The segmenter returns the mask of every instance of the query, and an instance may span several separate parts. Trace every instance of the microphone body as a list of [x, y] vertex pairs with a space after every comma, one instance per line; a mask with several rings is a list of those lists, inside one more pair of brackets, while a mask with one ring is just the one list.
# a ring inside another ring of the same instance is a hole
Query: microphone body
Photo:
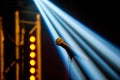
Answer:
[[73, 50], [69, 47], [67, 43], [65, 43], [63, 39], [59, 37], [59, 38], [56, 39], [56, 43], [57, 45], [62, 47], [67, 51], [69, 56], [71, 57], [69, 58], [73, 58], [75, 55]]

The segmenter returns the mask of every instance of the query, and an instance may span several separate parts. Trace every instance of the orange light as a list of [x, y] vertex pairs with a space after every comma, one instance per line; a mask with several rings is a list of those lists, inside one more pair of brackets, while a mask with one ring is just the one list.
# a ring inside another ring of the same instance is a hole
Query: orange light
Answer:
[[30, 65], [34, 66], [36, 64], [35, 60], [31, 59], [33, 60], [30, 60]]
[[30, 68], [30, 73], [33, 74], [35, 73], [35, 68], [33, 67]]
[[36, 40], [35, 36], [31, 36], [29, 40], [31, 41], [29, 42], [35, 42]]
[[31, 50], [35, 50], [36, 47], [35, 44], [31, 44], [30, 47]]
[[30, 52], [30, 56], [31, 58], [35, 58], [36, 54], [35, 52]]
[[30, 78], [30, 80], [36, 80], [34, 75], [31, 75]]

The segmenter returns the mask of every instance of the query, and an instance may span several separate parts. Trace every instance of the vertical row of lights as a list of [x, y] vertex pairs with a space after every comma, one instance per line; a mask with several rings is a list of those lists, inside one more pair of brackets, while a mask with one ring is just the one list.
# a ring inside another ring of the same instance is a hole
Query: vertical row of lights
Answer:
[[29, 39], [30, 43], [30, 47], [29, 45], [30, 51], [30, 56], [29, 54], [30, 58], [30, 63], [29, 61], [30, 65], [30, 70], [29, 68], [30, 72], [30, 80], [36, 80], [36, 75], [35, 77], [36, 71], [36, 59], [35, 61], [36, 57], [36, 37], [32, 35], [31, 35]]

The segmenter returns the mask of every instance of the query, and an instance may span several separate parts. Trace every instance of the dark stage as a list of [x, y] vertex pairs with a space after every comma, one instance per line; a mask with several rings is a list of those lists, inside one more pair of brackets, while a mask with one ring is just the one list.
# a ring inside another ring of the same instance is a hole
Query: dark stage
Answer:
[[[104, 1], [99, 0], [95, 1], [79, 0], [51, 0], [51, 2], [52, 2], [66, 12], [79, 21], [87, 26], [101, 36], [117, 47], [120, 48], [120, 28], [119, 30], [120, 25], [119, 21], [120, 17], [120, 7], [118, 3], [119, 2], [111, 1]], [[5, 46], [4, 50], [5, 69], [8, 67], [15, 58], [15, 41], [14, 43], [15, 37], [15, 17], [14, 15], [16, 10], [25, 10], [33, 12], [39, 13], [37, 8], [33, 1], [31, 0], [2, 0], [0, 3], [0, 16], [2, 16], [3, 28], [4, 33], [5, 37], [5, 41], [4, 42]], [[42, 38], [42, 80], [68, 80], [68, 73], [59, 55], [58, 52], [53, 44], [56, 42], [54, 41], [52, 41], [51, 36], [48, 29], [47, 30], [46, 25], [43, 19], [44, 18], [41, 18], [42, 26], [42, 34], [41, 32]], [[25, 57], [25, 65], [24, 63], [25, 69], [24, 78], [20, 79], [28, 80], [29, 75], [29, 72], [27, 68], [28, 65], [27, 61], [28, 57], [27, 51], [28, 53], [27, 47], [28, 45], [27, 40], [28, 35], [25, 36], [27, 36], [25, 42], [26, 40], [26, 46], [24, 46], [24, 53], [26, 53], [24, 57]], [[6, 79], [4, 80], [15, 80], [15, 66], [13, 66], [10, 71], [6, 74], [5, 75]], [[23, 77], [22, 74], [19, 76]]]

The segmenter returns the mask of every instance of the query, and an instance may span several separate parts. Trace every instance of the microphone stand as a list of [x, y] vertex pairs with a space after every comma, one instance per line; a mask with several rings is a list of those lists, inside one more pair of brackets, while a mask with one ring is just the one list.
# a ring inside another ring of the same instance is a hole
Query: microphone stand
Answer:
[[[73, 60], [75, 63], [82, 72], [83, 73], [85, 77], [83, 78], [86, 78], [88, 80], [89, 79], [87, 75], [83, 70], [78, 61], [77, 58], [80, 58], [78, 56], [74, 54], [75, 52], [71, 49], [73, 48], [67, 47], [65, 48], [65, 45], [64, 47], [67, 52], [69, 57], [70, 62], [69, 63], [69, 73], [71, 76], [71, 68], [70, 70], [71, 64], [70, 64]], [[70, 76], [69, 79], [70, 80], [72, 80]]]
[[71, 76], [71, 67], [72, 63], [71, 65], [72, 61], [72, 59], [69, 55], [68, 57], [68, 74], [69, 72], [68, 76], [68, 80], [72, 80], [70, 76]]
[[[70, 48], [65, 46], [64, 47], [67, 52], [68, 54], [68, 69], [69, 75], [68, 76], [68, 80], [72, 80], [70, 76], [71, 76], [71, 70], [72, 60], [75, 59], [75, 58]], [[66, 47], [67, 48], [65, 48], [65, 47]]]

